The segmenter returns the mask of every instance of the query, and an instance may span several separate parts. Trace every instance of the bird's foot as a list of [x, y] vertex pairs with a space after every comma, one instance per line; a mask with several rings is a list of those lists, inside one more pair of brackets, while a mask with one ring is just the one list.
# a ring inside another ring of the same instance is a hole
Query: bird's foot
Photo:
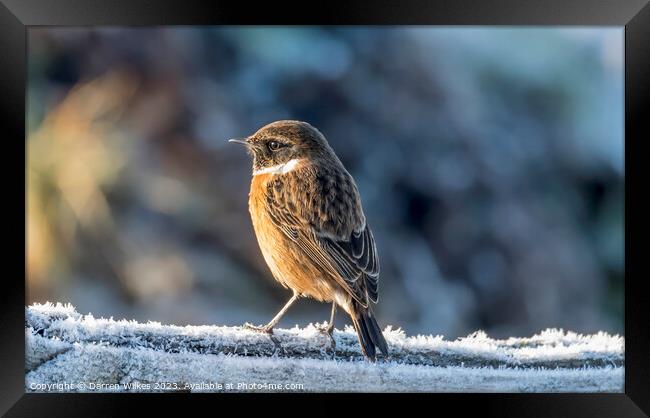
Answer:
[[273, 334], [273, 327], [269, 327], [268, 325], [261, 326], [257, 326], [247, 322], [242, 326], [245, 328], [249, 330], [261, 333], [272, 334]]
[[256, 332], [261, 333], [268, 335], [271, 340], [278, 349], [282, 349], [280, 342], [277, 338], [273, 333], [273, 327], [268, 325], [260, 326], [256, 326], [250, 323], [246, 322], [243, 326], [243, 328]]
[[333, 352], [334, 351], [336, 347], [336, 343], [334, 337], [333, 339], [334, 324], [329, 324], [325, 325], [317, 325], [316, 327], [322, 334], [326, 334], [329, 338], [330, 342], [330, 348]]

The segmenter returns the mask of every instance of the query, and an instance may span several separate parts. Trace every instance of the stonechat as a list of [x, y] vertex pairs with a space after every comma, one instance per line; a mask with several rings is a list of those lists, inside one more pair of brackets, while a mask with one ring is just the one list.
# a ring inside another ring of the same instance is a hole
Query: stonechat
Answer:
[[323, 329], [334, 343], [332, 335], [337, 304], [351, 317], [364, 356], [372, 360], [376, 358], [376, 347], [384, 356], [388, 355], [387, 343], [375, 318], [371, 304], [378, 301], [379, 260], [373, 234], [366, 221], [356, 183], [321, 133], [307, 122], [284, 120], [268, 124], [249, 137], [229, 140], [244, 145], [253, 157], [253, 169], [249, 200], [249, 209], [255, 233], [263, 256], [275, 279], [293, 292], [293, 296], [269, 323], [261, 327], [246, 326], [272, 335], [273, 328], [296, 300], [301, 297], [310, 297], [322, 302], [332, 302], [331, 317], [327, 327]]

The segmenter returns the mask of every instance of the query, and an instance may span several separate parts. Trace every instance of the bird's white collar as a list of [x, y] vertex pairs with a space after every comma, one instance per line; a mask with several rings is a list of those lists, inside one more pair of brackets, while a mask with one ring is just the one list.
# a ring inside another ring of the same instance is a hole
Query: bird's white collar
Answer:
[[301, 159], [292, 159], [285, 163], [257, 170], [253, 171], [253, 176], [264, 174], [285, 174], [295, 169], [301, 161]]

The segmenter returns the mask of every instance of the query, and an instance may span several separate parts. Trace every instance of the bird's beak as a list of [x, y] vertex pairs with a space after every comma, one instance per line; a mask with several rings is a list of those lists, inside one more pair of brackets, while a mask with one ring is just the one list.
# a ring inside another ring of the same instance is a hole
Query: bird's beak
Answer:
[[234, 143], [238, 143], [243, 145], [248, 146], [250, 145], [250, 141], [249, 143], [248, 138], [232, 138], [234, 139], [229, 139], [228, 142]]

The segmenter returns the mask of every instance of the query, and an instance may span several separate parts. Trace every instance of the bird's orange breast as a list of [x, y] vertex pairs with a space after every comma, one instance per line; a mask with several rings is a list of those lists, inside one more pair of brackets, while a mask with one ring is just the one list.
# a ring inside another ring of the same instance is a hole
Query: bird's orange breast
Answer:
[[270, 242], [280, 239], [279, 235], [281, 231], [275, 231], [274, 227], [267, 211], [267, 191], [268, 181], [271, 177], [270, 173], [253, 176], [249, 197], [249, 209], [252, 222], [258, 242], [268, 265], [267, 252]]
[[271, 271], [276, 279], [285, 286], [287, 286], [287, 281], [282, 266], [282, 259], [284, 258], [281, 253], [286, 245], [287, 240], [283, 233], [273, 224], [268, 212], [268, 181], [272, 178], [272, 174], [260, 174], [253, 176], [249, 197], [249, 209], [253, 226], [260, 249], [265, 260]]

